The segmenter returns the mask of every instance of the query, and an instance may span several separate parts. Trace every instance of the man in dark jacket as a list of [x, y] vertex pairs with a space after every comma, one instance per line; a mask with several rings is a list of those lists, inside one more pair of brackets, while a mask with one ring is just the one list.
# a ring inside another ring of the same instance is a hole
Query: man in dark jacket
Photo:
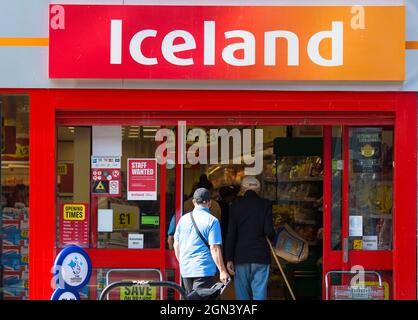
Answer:
[[257, 193], [260, 191], [260, 182], [253, 176], [247, 176], [242, 179], [241, 186], [244, 192], [243, 198], [234, 204], [230, 209], [228, 231], [226, 245], [226, 252], [227, 268], [230, 273], [235, 275], [234, 279], [236, 299], [241, 300], [265, 300], [267, 297], [267, 286], [269, 277], [270, 259], [271, 258], [266, 236], [273, 240], [275, 232], [272, 220], [272, 209], [270, 201], [259, 197]]

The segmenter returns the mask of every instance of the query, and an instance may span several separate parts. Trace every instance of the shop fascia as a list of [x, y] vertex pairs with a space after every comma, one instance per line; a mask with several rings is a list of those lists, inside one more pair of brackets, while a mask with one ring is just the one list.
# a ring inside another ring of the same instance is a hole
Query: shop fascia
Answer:
[[[186, 121], [179, 121], [177, 135], [173, 130], [166, 128], [159, 129], [156, 133], [155, 140], [162, 143], [156, 149], [155, 156], [159, 165], [174, 165], [176, 161], [180, 164], [229, 164], [248, 165], [245, 168], [245, 175], [257, 175], [261, 173], [263, 169], [263, 129], [243, 129], [233, 128], [229, 130], [224, 128], [205, 130], [201, 128], [194, 128], [186, 131]], [[178, 152], [176, 158], [176, 135], [177, 139]], [[229, 144], [232, 140], [232, 146]], [[229, 153], [232, 149], [232, 154]], [[221, 152], [219, 156], [219, 149]]]
[[[343, 62], [343, 21], [332, 21], [331, 30], [320, 31], [312, 35], [309, 39], [306, 50], [311, 61], [319, 66], [328, 67], [341, 66]], [[256, 38], [252, 32], [244, 30], [232, 30], [223, 33], [226, 40], [236, 38], [242, 41], [229, 44], [222, 49], [222, 58], [225, 63], [234, 66], [245, 66], [256, 65]], [[162, 54], [166, 61], [176, 66], [188, 66], [196, 64], [194, 57], [182, 58], [177, 55], [182, 52], [197, 49], [197, 44], [193, 34], [185, 30], [173, 30], [165, 35], [160, 45]], [[278, 63], [276, 59], [276, 40], [283, 37], [287, 42], [287, 66], [299, 66], [299, 55], [300, 47], [298, 35], [292, 31], [282, 30], [264, 31], [264, 66], [274, 66]], [[154, 29], [139, 30], [130, 40], [129, 47], [130, 57], [140, 65], [158, 65], [158, 57], [146, 56], [142, 50], [143, 41], [151, 41], [152, 38], [156, 38], [159, 31]], [[216, 41], [216, 21], [203, 21], [204, 32], [203, 65], [216, 65], [215, 51]], [[111, 33], [110, 38], [110, 63], [114, 65], [122, 64], [122, 46], [123, 20], [110, 20]], [[331, 58], [324, 58], [320, 52], [320, 43], [326, 39], [331, 39]], [[237, 58], [235, 54], [239, 50], [243, 50], [243, 58]]]

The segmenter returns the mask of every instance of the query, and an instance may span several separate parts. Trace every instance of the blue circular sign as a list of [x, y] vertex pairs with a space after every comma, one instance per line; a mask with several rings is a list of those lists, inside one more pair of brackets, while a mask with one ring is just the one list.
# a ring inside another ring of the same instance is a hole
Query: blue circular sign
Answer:
[[59, 288], [54, 291], [51, 297], [51, 300], [80, 300], [80, 296], [78, 292], [75, 290], [68, 290]]
[[92, 271], [92, 265], [89, 257], [85, 250], [78, 246], [73, 245], [65, 248], [59, 253], [55, 260], [54, 268], [56, 283], [58, 288], [70, 290], [74, 291], [83, 287], [89, 283]]

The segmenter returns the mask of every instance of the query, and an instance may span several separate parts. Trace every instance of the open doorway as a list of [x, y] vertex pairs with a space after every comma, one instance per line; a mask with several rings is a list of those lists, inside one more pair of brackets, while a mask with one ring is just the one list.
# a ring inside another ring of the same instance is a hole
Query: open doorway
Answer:
[[[213, 214], [220, 218], [223, 239], [225, 243], [228, 227], [229, 207], [242, 197], [240, 185], [241, 180], [246, 174], [245, 169], [249, 167], [243, 161], [234, 161], [237, 156], [244, 158], [245, 131], [249, 129], [253, 138], [250, 150], [256, 162], [255, 152], [261, 152], [262, 165], [255, 175], [261, 185], [260, 196], [271, 201], [274, 226], [277, 228], [286, 224], [309, 244], [309, 254], [306, 260], [297, 264], [289, 263], [281, 259], [286, 276], [290, 282], [297, 299], [322, 299], [322, 268], [323, 192], [323, 126], [243, 126], [234, 128], [235, 133], [228, 127], [201, 127], [187, 127], [187, 132], [198, 129], [205, 132], [207, 150], [218, 150], [218, 160], [206, 164], [185, 162], [183, 175], [184, 213], [196, 186], [207, 178], [213, 187], [213, 198], [219, 205]], [[272, 257], [268, 287], [268, 299], [273, 300], [291, 299], [284, 280], [274, 259]], [[225, 129], [228, 133], [229, 162], [222, 158], [222, 142], [213, 134]], [[234, 299], [234, 287], [230, 286], [224, 293], [223, 299]], [[234, 146], [237, 142], [241, 138], [242, 154], [237, 153]], [[256, 138], [256, 130], [262, 133], [262, 148]], [[186, 154], [190, 146], [198, 142], [202, 135], [193, 141], [189, 141], [186, 147]], [[257, 165], [253, 163], [253, 170]]]

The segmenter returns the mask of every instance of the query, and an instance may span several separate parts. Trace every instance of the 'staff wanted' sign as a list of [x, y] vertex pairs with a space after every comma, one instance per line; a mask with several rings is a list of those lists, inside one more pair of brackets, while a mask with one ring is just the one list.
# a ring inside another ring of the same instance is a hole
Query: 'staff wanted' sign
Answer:
[[127, 196], [128, 200], [157, 200], [157, 159], [128, 159], [128, 165], [127, 163], [128, 173], [128, 194]]

